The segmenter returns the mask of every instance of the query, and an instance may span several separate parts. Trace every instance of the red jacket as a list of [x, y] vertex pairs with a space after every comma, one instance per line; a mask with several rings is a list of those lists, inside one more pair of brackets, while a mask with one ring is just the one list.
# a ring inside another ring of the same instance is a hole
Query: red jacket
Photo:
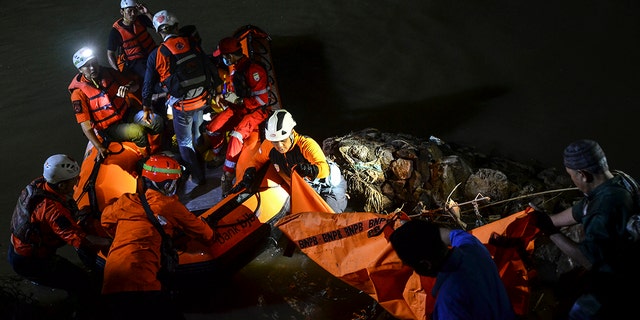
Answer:
[[248, 57], [244, 56], [234, 65], [234, 69], [231, 74], [233, 86], [232, 90], [241, 98], [243, 98], [244, 106], [250, 110], [251, 110], [268, 105], [269, 101], [268, 84], [269, 84], [266, 70], [259, 64], [251, 61]]
[[[161, 289], [161, 283], [157, 278], [157, 274], [160, 268], [160, 253], [161, 235], [149, 220], [137, 194], [125, 194], [102, 211], [101, 223], [106, 232], [114, 238], [106, 260], [102, 292], [104, 294], [129, 291], [155, 291]], [[145, 194], [152, 211], [157, 215], [163, 217], [168, 223], [162, 227], [167, 234], [173, 235], [175, 229], [180, 229], [191, 237], [200, 239], [207, 245], [213, 245], [214, 233], [210, 227], [186, 208], [179, 200], [177, 196], [168, 197], [157, 191], [149, 189]]]

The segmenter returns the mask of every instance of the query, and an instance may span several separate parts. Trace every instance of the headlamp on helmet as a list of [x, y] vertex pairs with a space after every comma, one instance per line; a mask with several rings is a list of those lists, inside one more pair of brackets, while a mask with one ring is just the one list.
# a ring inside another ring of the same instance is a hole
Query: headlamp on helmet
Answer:
[[80, 68], [84, 66], [87, 62], [95, 58], [95, 56], [92, 49], [88, 47], [83, 47], [77, 51], [76, 52], [73, 56], [73, 63], [75, 67], [79, 69]]
[[138, 4], [137, 3], [135, 0], [121, 0], [120, 7], [122, 9], [133, 7], [137, 7]]

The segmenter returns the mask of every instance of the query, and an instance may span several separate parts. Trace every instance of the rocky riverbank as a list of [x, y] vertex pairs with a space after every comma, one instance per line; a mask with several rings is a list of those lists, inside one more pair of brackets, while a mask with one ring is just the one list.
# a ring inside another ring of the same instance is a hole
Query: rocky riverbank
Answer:
[[[390, 213], [400, 209], [411, 216], [430, 219], [454, 228], [462, 228], [468, 230], [523, 210], [532, 202], [547, 212], [558, 212], [568, 207], [582, 196], [573, 185], [563, 168], [547, 168], [535, 163], [521, 163], [496, 155], [487, 155], [478, 152], [472, 147], [448, 143], [436, 137], [422, 138], [403, 134], [387, 133], [371, 128], [338, 137], [331, 137], [323, 141], [323, 149], [330, 159], [338, 163], [344, 176], [348, 180], [351, 211]], [[574, 296], [581, 270], [543, 236], [535, 241], [535, 249], [530, 259], [532, 269], [530, 313], [526, 319], [549, 319], [566, 311]], [[455, 216], [444, 209], [450, 200], [461, 205], [460, 216]], [[577, 241], [581, 235], [581, 228], [578, 226], [562, 230]]]

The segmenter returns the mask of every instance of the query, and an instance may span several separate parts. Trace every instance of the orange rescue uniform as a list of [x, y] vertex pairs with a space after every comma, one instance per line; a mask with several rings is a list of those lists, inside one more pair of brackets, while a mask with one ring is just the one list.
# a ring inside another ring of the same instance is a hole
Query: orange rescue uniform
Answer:
[[331, 172], [325, 156], [319, 144], [314, 140], [306, 136], [301, 135], [293, 130], [293, 140], [291, 148], [287, 152], [283, 153], [278, 152], [270, 141], [264, 140], [247, 167], [254, 167], [257, 169], [261, 168], [266, 162], [270, 160], [275, 169], [286, 181], [290, 183], [293, 167], [301, 163], [309, 163], [318, 167], [317, 179], [327, 178]]
[[87, 79], [81, 74], [77, 74], [73, 79], [68, 88], [71, 94], [71, 99], [77, 123], [81, 123], [86, 121], [90, 121], [95, 130], [103, 130], [115, 123], [121, 121], [129, 106], [128, 99], [117, 97], [118, 87], [130, 84], [131, 80], [113, 69], [107, 68], [100, 68], [101, 76], [100, 82], [96, 84]]
[[[45, 197], [41, 202], [37, 204], [31, 215], [31, 221], [39, 225], [39, 229], [41, 242], [37, 244], [24, 243], [11, 233], [11, 239], [16, 253], [22, 256], [43, 258], [55, 255], [58, 248], [68, 244], [77, 249], [83, 246], [90, 246], [86, 239], [86, 234], [74, 219], [70, 210], [61, 203], [55, 200]], [[37, 187], [56, 195], [61, 199], [66, 199], [66, 196], [57, 192], [46, 183], [42, 183]]]
[[[103, 210], [101, 221], [103, 227], [108, 234], [112, 235], [114, 239], [106, 260], [102, 292], [106, 294], [130, 291], [156, 291], [161, 290], [162, 286], [156, 275], [160, 269], [160, 253], [161, 235], [148, 218], [137, 194], [127, 193]], [[214, 245], [214, 234], [211, 228], [202, 220], [197, 217], [184, 206], [176, 195], [168, 197], [153, 189], [148, 189], [145, 194], [152, 211], [158, 216], [163, 216], [167, 223], [163, 227], [167, 235], [173, 235], [176, 229], [180, 229], [189, 236], [200, 239], [208, 246]]]
[[213, 149], [216, 154], [222, 147], [225, 137], [224, 133], [231, 130], [223, 170], [231, 173], [235, 172], [235, 168], [244, 143], [253, 131], [258, 130], [260, 124], [265, 121], [268, 116], [269, 97], [268, 88], [268, 78], [266, 70], [259, 64], [253, 62], [244, 55], [236, 64], [231, 74], [232, 90], [238, 97], [242, 98], [242, 104], [233, 107], [229, 107], [217, 115], [207, 126], [207, 132]]

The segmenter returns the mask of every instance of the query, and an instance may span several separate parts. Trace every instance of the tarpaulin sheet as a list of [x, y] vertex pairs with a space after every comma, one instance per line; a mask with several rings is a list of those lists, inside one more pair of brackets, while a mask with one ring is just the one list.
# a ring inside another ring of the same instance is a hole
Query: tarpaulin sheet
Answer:
[[[431, 289], [436, 278], [418, 276], [411, 268], [404, 266], [388, 241], [389, 234], [402, 224], [402, 220], [410, 219], [405, 215], [399, 212], [400, 219], [392, 219], [396, 214], [381, 214], [365, 212], [333, 213], [323, 200], [298, 176], [294, 175], [292, 179], [292, 213], [276, 223], [277, 227], [311, 259], [330, 273], [354, 287], [368, 294], [397, 319], [426, 319], [433, 309], [435, 299], [431, 294]], [[528, 307], [529, 293], [527, 264], [521, 258], [533, 250], [533, 239], [537, 230], [529, 220], [529, 216], [526, 211], [522, 211], [469, 231], [485, 244], [494, 257], [501, 277], [504, 282], [517, 314], [525, 314]]]

